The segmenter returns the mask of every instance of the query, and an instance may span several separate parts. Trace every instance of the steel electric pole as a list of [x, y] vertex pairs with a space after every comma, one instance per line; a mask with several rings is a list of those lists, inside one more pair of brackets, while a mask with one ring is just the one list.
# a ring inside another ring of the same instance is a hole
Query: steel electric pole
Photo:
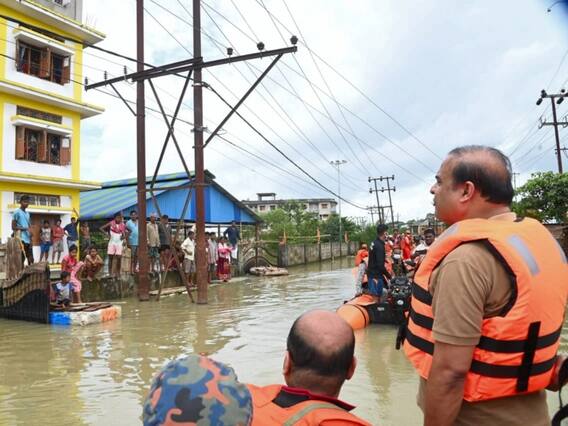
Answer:
[[[146, 220], [147, 216], [146, 205], [146, 165], [145, 142], [145, 84], [144, 79], [136, 82], [137, 93], [136, 108], [137, 157], [137, 195], [138, 213], [139, 217], [138, 222], [138, 258], [139, 262], [138, 285], [138, 298], [142, 301], [149, 301], [149, 262], [147, 240], [147, 229]], [[136, 4], [137, 28], [137, 72], [144, 72], [144, 5], [143, 0], [137, 0]]]
[[568, 125], [568, 121], [565, 116], [564, 121], [558, 122], [557, 117], [556, 105], [560, 105], [568, 94], [566, 93], [565, 89], [561, 89], [561, 93], [557, 94], [548, 94], [543, 88], [540, 98], [536, 102], [537, 106], [541, 104], [543, 99], [548, 98], [551, 100], [552, 111], [553, 115], [553, 121], [550, 122], [542, 119], [542, 116], [540, 123], [539, 128], [546, 126], [553, 126], [554, 128], [556, 145], [556, 153], [557, 159], [558, 171], [561, 175], [563, 173], [562, 156], [562, 150], [560, 147], [560, 142], [558, 126], [567, 127]]
[[348, 162], [345, 160], [334, 160], [329, 163], [337, 168], [338, 182], [338, 198], [339, 220], [339, 238], [340, 256], [341, 254], [341, 248], [343, 237], [342, 231], [341, 200], [341, 181], [340, 166], [345, 164]]

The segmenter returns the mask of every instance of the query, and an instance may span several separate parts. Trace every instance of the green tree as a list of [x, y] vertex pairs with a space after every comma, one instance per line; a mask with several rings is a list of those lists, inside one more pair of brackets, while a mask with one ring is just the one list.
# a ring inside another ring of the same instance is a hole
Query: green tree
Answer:
[[[322, 234], [329, 234], [332, 241], [339, 241], [339, 215], [335, 214], [331, 214], [328, 218], [322, 225]], [[341, 221], [342, 227], [342, 231], [348, 233], [349, 239], [354, 239], [350, 236], [360, 231], [360, 227], [354, 222], [350, 218], [343, 217]]]
[[558, 174], [551, 172], [540, 172], [533, 175], [526, 183], [517, 190], [516, 194], [519, 200], [513, 203], [513, 209], [518, 215], [532, 217], [544, 222], [556, 222], [563, 223], [567, 221], [568, 205], [568, 174]]
[[305, 211], [303, 205], [297, 202], [288, 202], [281, 207], [270, 211], [262, 215], [264, 222], [265, 229], [263, 232], [263, 238], [271, 240], [279, 240], [285, 232], [288, 239], [293, 240], [298, 237], [311, 237], [315, 240], [319, 222], [317, 214]]

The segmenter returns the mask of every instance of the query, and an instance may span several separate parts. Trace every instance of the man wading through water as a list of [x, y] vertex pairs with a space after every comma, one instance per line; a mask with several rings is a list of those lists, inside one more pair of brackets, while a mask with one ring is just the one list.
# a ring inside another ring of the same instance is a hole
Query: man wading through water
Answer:
[[556, 358], [568, 292], [568, 266], [565, 255], [550, 233], [536, 220], [518, 217], [509, 209], [513, 196], [510, 160], [496, 149], [482, 146], [467, 146], [452, 150], [441, 166], [431, 191], [434, 196], [436, 216], [450, 226], [429, 249], [416, 274], [408, 325], [406, 329], [404, 347], [407, 356], [421, 377], [418, 402], [424, 413], [426, 426], [473, 425], [550, 425], [544, 388], [555, 388], [561, 359]]

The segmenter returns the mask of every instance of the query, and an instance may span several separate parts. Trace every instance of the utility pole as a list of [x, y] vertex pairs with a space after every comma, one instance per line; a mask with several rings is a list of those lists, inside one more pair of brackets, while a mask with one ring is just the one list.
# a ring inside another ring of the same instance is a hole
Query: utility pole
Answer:
[[[139, 240], [138, 253], [139, 269], [138, 280], [138, 297], [140, 301], [149, 301], [149, 262], [147, 240], [147, 229], [146, 220], [147, 216], [146, 205], [146, 181], [145, 126], [145, 84], [144, 80], [139, 80], [137, 84], [136, 118], [137, 146], [137, 195], [138, 213], [139, 217], [138, 222], [138, 236]], [[143, 0], [137, 0], [136, 4], [137, 28], [137, 72], [144, 72], [144, 5]]]
[[376, 223], [374, 219], [374, 216], [375, 212], [378, 216], [378, 213], [379, 209], [375, 206], [367, 206], [367, 212], [368, 210], [371, 215], [371, 219], [373, 227], [374, 225], [375, 227]]
[[377, 210], [379, 218], [379, 222], [380, 224], [384, 224], [384, 218], [382, 214], [382, 210], [380, 204], [378, 193], [380, 191], [377, 186], [377, 181], [381, 179], [379, 178], [373, 178], [369, 177], [367, 182], [371, 183], [371, 181], [373, 181], [374, 187], [374, 189], [370, 188], [368, 192], [372, 194], [374, 191], [376, 198], [377, 206]]
[[194, 121], [194, 144], [195, 178], [196, 212], [196, 268], [197, 304], [207, 304], [207, 265], [206, 254], [204, 192], [205, 188], [204, 160], [203, 149], [203, 107], [202, 84], [202, 70], [201, 65], [203, 61], [201, 54], [201, 9], [200, 0], [193, 0], [193, 48], [194, 56], [197, 60], [193, 73]]
[[[139, 205], [139, 213], [142, 219], [140, 225], [140, 246], [146, 248], [146, 194], [150, 193], [155, 207], [160, 215], [159, 204], [154, 192], [157, 177], [170, 139], [172, 140], [187, 176], [188, 184], [172, 188], [172, 190], [189, 190], [179, 219], [179, 225], [174, 238], [177, 238], [185, 220], [193, 192], [195, 192], [196, 228], [196, 281], [198, 289], [198, 303], [207, 303], [207, 260], [205, 238], [205, 185], [204, 149], [218, 134], [224, 124], [235, 114], [247, 122], [237, 110], [276, 64], [284, 54], [297, 52], [298, 37], [294, 36], [290, 37], [291, 47], [267, 50], [262, 42], [257, 43], [258, 52], [233, 56], [233, 48], [227, 47], [227, 57], [208, 61], [204, 61], [201, 55], [201, 27], [200, 0], [193, 0], [193, 37], [194, 57], [156, 67], [143, 63], [143, 0], [137, 0], [137, 27], [138, 33], [137, 46], [138, 52], [137, 71], [108, 79], [106, 75], [104, 80], [90, 84], [86, 81], [85, 90], [89, 90], [110, 85], [127, 107], [137, 118], [138, 199]], [[211, 67], [257, 59], [274, 56], [272, 61], [235, 105], [228, 104], [210, 85], [202, 81], [202, 69]], [[153, 176], [148, 189], [145, 175], [144, 92], [144, 83], [147, 79], [168, 130]], [[193, 75], [195, 169], [193, 178], [175, 134], [174, 124], [177, 119], [186, 91]], [[206, 129], [203, 125], [203, 87], [207, 87], [231, 109], [204, 143], [203, 133]], [[167, 115], [152, 80], [167, 75], [174, 75], [185, 80], [174, 114], [171, 117]], [[137, 83], [137, 114], [113, 85], [131, 80]], [[139, 279], [140, 297], [149, 291], [148, 272], [148, 256], [143, 254], [148, 251], [143, 249], [140, 255], [141, 260]], [[193, 302], [193, 297], [188, 287], [188, 296]], [[185, 282], [185, 275], [182, 268], [180, 274]], [[173, 251], [168, 262], [173, 259]], [[150, 68], [144, 70], [144, 64]]]
[[387, 188], [381, 187], [381, 192], [383, 192], [388, 191], [389, 205], [384, 207], [390, 208], [391, 214], [391, 225], [394, 231], [394, 215], [392, 201], [391, 195], [391, 191], [396, 192], [396, 187], [390, 187], [390, 180], [394, 181], [395, 177], [393, 174], [392, 176], [388, 176], [384, 177], [383, 176], [379, 177], [380, 182], [381, 181], [386, 180]]
[[560, 144], [558, 126], [561, 125], [564, 127], [568, 127], [568, 121], [565, 116], [564, 121], [558, 122], [557, 117], [556, 105], [560, 105], [568, 94], [566, 93], [565, 89], [562, 89], [559, 94], [548, 94], [543, 88], [540, 98], [536, 102], [537, 106], [541, 104], [543, 99], [548, 98], [551, 100], [551, 103], [553, 115], [553, 121], [551, 122], [542, 119], [542, 116], [540, 120], [539, 128], [546, 126], [554, 126], [555, 137], [556, 145], [556, 152], [558, 168], [558, 173], [563, 174], [562, 155]]
[[348, 162], [345, 160], [334, 160], [329, 163], [337, 168], [338, 182], [338, 198], [339, 220], [339, 237], [340, 257], [341, 255], [341, 248], [343, 237], [342, 231], [341, 200], [341, 187], [340, 170], [340, 166], [345, 164]]

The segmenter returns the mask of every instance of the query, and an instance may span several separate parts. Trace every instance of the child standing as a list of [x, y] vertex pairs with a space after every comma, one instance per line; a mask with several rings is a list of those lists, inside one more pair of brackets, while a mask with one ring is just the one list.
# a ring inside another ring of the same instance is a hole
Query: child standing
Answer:
[[70, 274], [70, 282], [72, 286], [73, 294], [73, 302], [80, 304], [82, 303], [81, 298], [81, 294], [82, 284], [79, 278], [81, 274], [84, 264], [84, 262], [80, 261], [75, 264]]
[[52, 246], [53, 246], [51, 263], [59, 263], [60, 261], [61, 255], [64, 249], [63, 244], [63, 238], [65, 234], [64, 230], [61, 226], [61, 220], [57, 218], [55, 225], [52, 229]]
[[70, 302], [71, 288], [70, 279], [70, 275], [67, 271], [62, 271], [60, 275], [60, 281], [54, 287], [55, 292], [56, 296], [56, 303], [65, 307], [69, 306]]
[[40, 262], [44, 261], [47, 262], [50, 249], [52, 245], [51, 227], [48, 220], [44, 220], [43, 225], [40, 231]]

